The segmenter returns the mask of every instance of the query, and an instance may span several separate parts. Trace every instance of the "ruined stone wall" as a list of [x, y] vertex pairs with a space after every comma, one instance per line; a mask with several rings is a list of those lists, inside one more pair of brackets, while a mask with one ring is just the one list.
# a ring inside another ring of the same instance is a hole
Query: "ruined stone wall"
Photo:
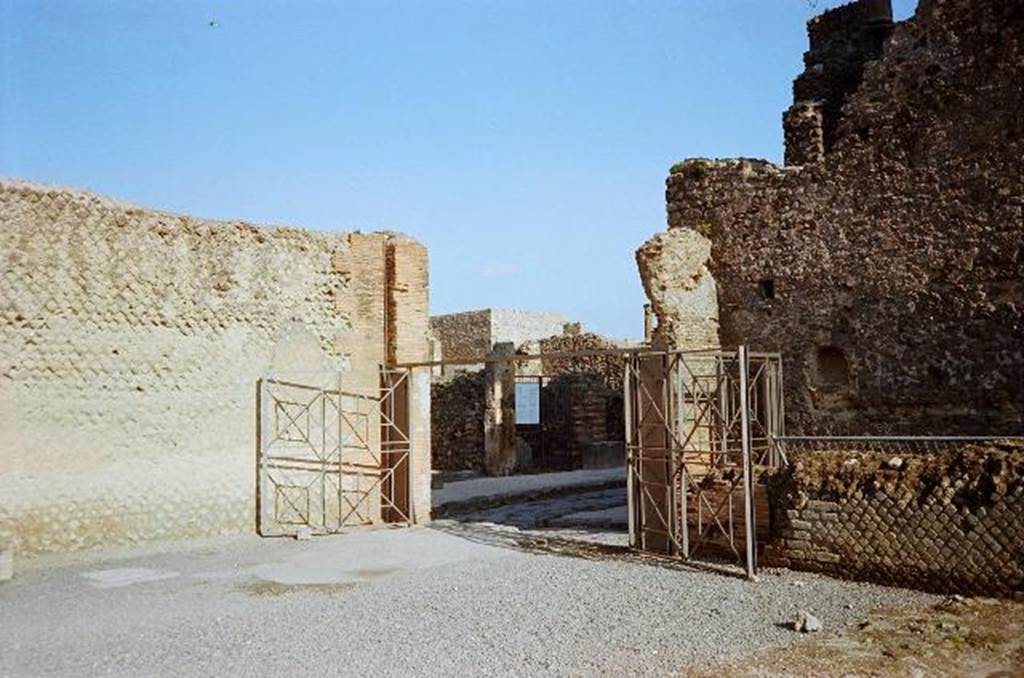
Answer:
[[436, 340], [440, 342], [443, 360], [477, 360], [489, 353], [493, 345], [491, 329], [491, 310], [482, 310], [434, 316], [430, 318], [430, 328]]
[[[427, 266], [425, 248], [399, 235], [318, 233], [289, 228], [259, 228], [243, 222], [218, 222], [152, 211], [81, 192], [5, 181], [0, 187], [0, 529], [12, 531], [21, 554], [65, 550], [107, 544], [255, 530], [257, 381], [275, 366], [292, 371], [345, 369], [346, 386], [371, 391], [378, 387], [376, 368], [390, 354], [402, 361], [424, 360], [427, 354]], [[421, 519], [429, 517], [429, 372], [413, 375], [414, 503]], [[309, 334], [312, 346], [292, 339]]]
[[825, 573], [835, 576], [948, 593], [1010, 596], [1024, 596], [1024, 525], [1019, 518], [1024, 512], [1024, 445], [1009, 443], [969, 444], [937, 453], [897, 456], [875, 452], [807, 450], [791, 457], [791, 467], [776, 474], [769, 483], [772, 535], [764, 554], [764, 564]]
[[538, 467], [550, 469], [582, 469], [584, 449], [591, 443], [623, 439], [624, 427], [622, 422], [621, 391], [611, 391], [599, 374], [583, 372], [568, 372], [550, 379], [543, 387], [541, 398], [541, 414], [544, 425], [543, 449], [533, 451], [533, 460]]
[[509, 342], [516, 346], [530, 340], [537, 340], [548, 337], [561, 335], [567, 322], [566, 318], [561, 313], [525, 311], [501, 309], [493, 309], [491, 313], [491, 331], [493, 343]]
[[[756, 160], [691, 160], [675, 165], [667, 181], [668, 234], [657, 237], [669, 242], [688, 230], [686, 257], [652, 256], [649, 245], [637, 252], [643, 278], [659, 319], [659, 332], [680, 348], [700, 348], [676, 328], [694, 309], [692, 292], [709, 272], [717, 289], [718, 335], [723, 347], [744, 343], [756, 350], [780, 351], [784, 358], [788, 432], [886, 433], [1018, 433], [1024, 431], [1024, 180], [1024, 95], [1023, 4], [992, 0], [922, 0], [914, 18], [896, 25], [878, 60], [865, 62], [859, 87], [847, 95], [829, 150], [814, 162], [784, 168]], [[710, 252], [700, 251], [698, 236], [710, 240]]]
[[431, 330], [442, 346], [442, 353], [445, 360], [476, 360], [485, 357], [497, 343], [509, 342], [517, 346], [527, 341], [562, 334], [566, 319], [562, 314], [554, 313], [498, 309], [479, 310], [435, 316], [430, 319]]
[[442, 470], [481, 470], [483, 466], [485, 442], [484, 437], [485, 402], [485, 375], [483, 371], [472, 371], [435, 379], [431, 391], [431, 400], [433, 467]]

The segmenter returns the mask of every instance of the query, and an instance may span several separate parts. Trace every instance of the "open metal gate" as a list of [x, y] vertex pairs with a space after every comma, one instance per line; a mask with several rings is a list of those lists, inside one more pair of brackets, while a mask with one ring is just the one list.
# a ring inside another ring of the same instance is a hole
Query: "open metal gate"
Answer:
[[384, 522], [412, 524], [411, 459], [408, 419], [409, 413], [409, 371], [382, 368], [377, 386], [364, 380], [361, 387], [346, 385], [344, 373], [337, 375], [336, 386], [326, 387], [270, 377], [259, 380], [258, 473], [257, 509], [260, 535], [268, 536], [294, 535], [307, 530], [313, 534], [332, 534], [347, 528]]
[[764, 496], [755, 483], [759, 470], [782, 463], [773, 439], [783, 434], [782, 364], [779, 354], [750, 353], [742, 346], [737, 351], [667, 352], [638, 352], [627, 356], [624, 384], [630, 543], [635, 548], [678, 556], [687, 560], [699, 557], [726, 557], [744, 563], [747, 575], [753, 577], [757, 568], [756, 536], [759, 519], [766, 525], [767, 511], [757, 512], [757, 504]]

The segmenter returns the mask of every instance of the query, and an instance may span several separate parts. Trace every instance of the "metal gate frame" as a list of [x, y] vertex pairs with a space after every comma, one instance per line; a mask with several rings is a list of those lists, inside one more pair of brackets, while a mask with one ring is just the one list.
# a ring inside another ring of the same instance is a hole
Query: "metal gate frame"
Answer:
[[257, 501], [258, 533], [264, 536], [293, 536], [306, 529], [313, 534], [334, 534], [350, 528], [384, 522], [411, 525], [415, 520], [412, 509], [412, 458], [408, 424], [409, 402], [409, 370], [381, 368], [378, 390], [345, 389], [343, 374], [337, 374], [335, 388], [300, 383], [268, 376], [258, 381], [258, 419]]
[[[755, 482], [760, 469], [785, 463], [773, 441], [783, 434], [782, 361], [778, 353], [751, 353], [742, 345], [735, 351], [701, 351], [637, 352], [627, 356], [624, 386], [627, 462], [627, 486], [630, 547], [659, 552], [690, 560], [719, 548], [743, 563], [747, 576], [753, 577], [757, 572]], [[733, 498], [742, 487], [742, 513]], [[742, 540], [738, 540], [737, 524], [742, 524]]]

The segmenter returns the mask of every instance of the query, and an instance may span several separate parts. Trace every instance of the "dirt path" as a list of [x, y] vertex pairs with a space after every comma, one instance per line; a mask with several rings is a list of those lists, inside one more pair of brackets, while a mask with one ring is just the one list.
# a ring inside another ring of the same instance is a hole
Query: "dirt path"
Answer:
[[874, 612], [856, 628], [840, 633], [815, 635], [793, 645], [766, 650], [743, 658], [687, 670], [684, 675], [696, 678], [719, 678], [723, 675], [771, 677], [795, 676], [984, 676], [988, 678], [1024, 676], [1024, 604], [1006, 601], [951, 598], [932, 607], [914, 607]]

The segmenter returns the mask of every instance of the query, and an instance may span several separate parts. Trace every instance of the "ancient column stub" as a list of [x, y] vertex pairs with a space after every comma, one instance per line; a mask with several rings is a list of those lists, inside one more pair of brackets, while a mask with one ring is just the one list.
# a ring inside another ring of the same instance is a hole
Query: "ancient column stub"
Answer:
[[514, 343], [497, 343], [488, 356], [489, 361], [485, 369], [485, 426], [484, 430], [485, 442], [484, 467], [488, 475], [499, 476], [509, 475], [513, 471], [516, 461], [515, 432], [515, 366], [511, 361], [500, 359], [512, 356], [515, 352]]

